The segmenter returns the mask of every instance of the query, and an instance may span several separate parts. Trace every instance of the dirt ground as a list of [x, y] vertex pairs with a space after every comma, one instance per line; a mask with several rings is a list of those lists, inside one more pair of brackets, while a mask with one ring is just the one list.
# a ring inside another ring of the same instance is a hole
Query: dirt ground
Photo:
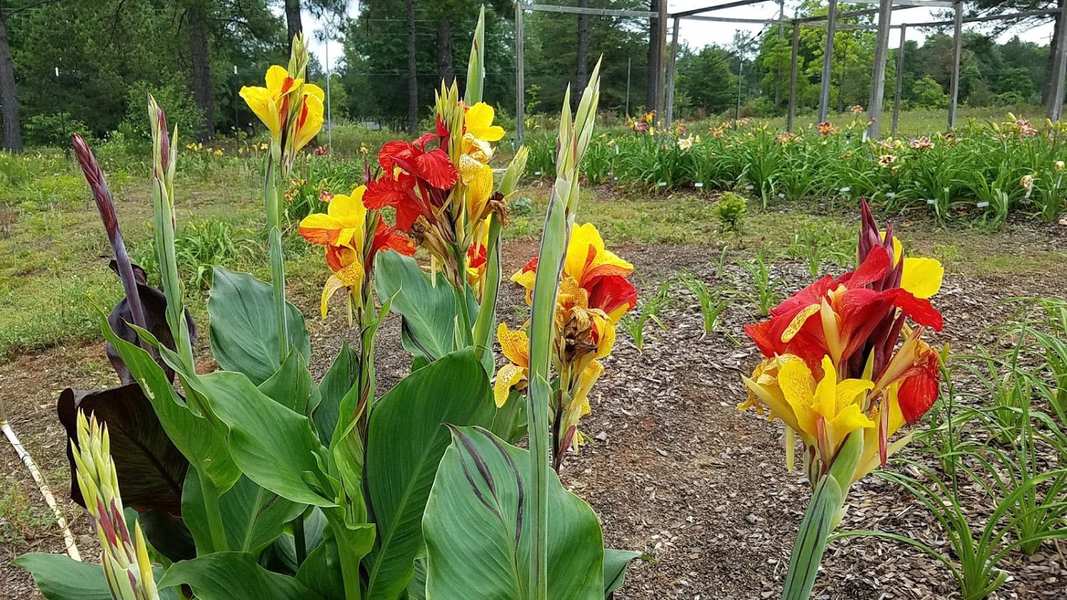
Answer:
[[[716, 334], [704, 335], [697, 303], [676, 285], [673, 304], [661, 315], [666, 329], [650, 325], [642, 353], [622, 333], [604, 375], [591, 396], [592, 414], [582, 423], [591, 442], [564, 464], [564, 482], [592, 505], [602, 520], [608, 546], [646, 551], [649, 560], [635, 564], [618, 599], [750, 599], [778, 597], [795, 532], [810, 493], [805, 476], [785, 471], [779, 426], [735, 408], [744, 395], [740, 378], [757, 362], [756, 350], [744, 339], [740, 326], [757, 318], [753, 302], [740, 298], [730, 305]], [[56, 348], [0, 366], [0, 396], [6, 404], [11, 424], [40, 465], [70, 518], [82, 549], [92, 551], [96, 542], [80, 509], [66, 500], [67, 472], [62, 431], [55, 417], [55, 401], [62, 387], [97, 387], [113, 380], [100, 345]], [[814, 597], [839, 599], [953, 598], [954, 586], [945, 567], [907, 547], [864, 538], [831, 543]], [[6, 598], [36, 598], [29, 576], [12, 565], [14, 557], [28, 551], [61, 551], [62, 541], [25, 469], [6, 444], [0, 455], [5, 480], [0, 497], [7, 509], [0, 516], [0, 588]], [[1004, 312], [1001, 302], [1015, 295], [1064, 295], [1064, 282], [1040, 277], [973, 278], [950, 274], [937, 300], [948, 326], [936, 342], [949, 341], [958, 349], [993, 341], [980, 332]], [[944, 537], [917, 503], [880, 480], [871, 477], [853, 488], [842, 529], [869, 528], [908, 533], [945, 548]], [[709, 247], [628, 245], [615, 250], [636, 264], [640, 294], [652, 294], [662, 280], [683, 269], [712, 284], [745, 290], [748, 274], [735, 264], [717, 273], [719, 250]], [[1013, 575], [995, 598], [1064, 598], [1067, 593], [1067, 546], [1047, 544], [1034, 558], [1011, 558], [1005, 566]], [[393, 320], [380, 334], [379, 389], [387, 389], [406, 373], [408, 360], [399, 343], [399, 325]], [[782, 294], [794, 291], [811, 279], [802, 264], [776, 260], [771, 275]], [[319, 369], [342, 342], [336, 330], [309, 320]], [[509, 274], [536, 251], [534, 242], [512, 242], [504, 250]], [[519, 323], [520, 294], [506, 284], [500, 316], [514, 326]], [[1062, 230], [1034, 236], [1037, 246], [1063, 247]], [[317, 301], [306, 297], [308, 315]]]

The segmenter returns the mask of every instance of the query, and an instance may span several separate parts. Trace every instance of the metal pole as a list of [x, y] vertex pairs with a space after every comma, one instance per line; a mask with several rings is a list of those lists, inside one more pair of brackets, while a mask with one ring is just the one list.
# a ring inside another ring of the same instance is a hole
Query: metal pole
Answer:
[[881, 0], [878, 21], [877, 41], [875, 49], [871, 91], [868, 107], [869, 124], [868, 133], [868, 139], [876, 139], [880, 137], [880, 133], [885, 85], [885, 75], [890, 33], [890, 24], [893, 0]]
[[[779, 58], [776, 62], [776, 73], [774, 93], [775, 93], [774, 104], [776, 110], [781, 103], [781, 92], [782, 66]], [[784, 15], [784, 0], [778, 0], [779, 12], [777, 33], [779, 44], [784, 40], [784, 29], [783, 25]]]
[[1065, 93], [1065, 77], [1067, 77], [1067, 14], [1060, 14], [1057, 19], [1058, 35], [1058, 42], [1053, 59], [1052, 77], [1052, 92], [1049, 98], [1048, 117], [1054, 121], [1059, 121], [1062, 115]]
[[797, 105], [796, 93], [798, 73], [798, 58], [800, 35], [800, 23], [794, 21], [792, 36], [791, 62], [789, 86], [788, 107], [786, 130], [790, 132], [794, 130]]
[[[240, 102], [237, 101], [237, 96], [235, 93], [234, 103], [234, 113], [235, 117], [234, 124], [234, 131], [235, 135], [240, 129], [239, 116], [239, 106]], [[235, 89], [240, 82], [237, 78], [238, 74], [238, 69], [236, 63], [233, 66], [233, 73], [235, 77]], [[58, 74], [58, 67], [57, 72]]]
[[631, 57], [628, 57], [627, 60], [626, 82], [625, 103], [625, 112], [626, 116], [630, 115], [629, 109], [630, 107], [630, 99], [631, 77]]
[[821, 78], [821, 86], [819, 112], [819, 122], [824, 122], [828, 120], [831, 76], [831, 72], [833, 60], [834, 39], [836, 31], [837, 11], [837, 0], [829, 0], [829, 4], [827, 20], [827, 35], [825, 44], [823, 64]]
[[953, 59], [953, 67], [950, 88], [950, 94], [948, 116], [948, 128], [951, 130], [955, 128], [957, 120], [958, 99], [959, 95], [960, 71], [962, 48], [962, 25], [963, 15], [961, 2], [957, 1], [954, 5], [954, 36]]
[[902, 97], [904, 59], [907, 25], [903, 24], [900, 28], [900, 34], [896, 70], [896, 78], [891, 130], [891, 136], [896, 137], [898, 130], [899, 119]]
[[326, 108], [327, 122], [326, 126], [327, 132], [327, 145], [330, 152], [332, 152], [332, 122], [331, 99], [330, 85], [331, 73], [331, 69], [329, 55], [329, 38], [328, 34], [324, 37], [325, 51], [326, 73]]
[[679, 18], [674, 18], [673, 23], [671, 49], [671, 53], [669, 57], [668, 70], [666, 77], [666, 104], [665, 109], [666, 125], [669, 129], [673, 122], [674, 92], [675, 94], [675, 71], [678, 48], [679, 26]]
[[516, 123], [515, 130], [517, 147], [524, 143], [524, 114], [525, 110], [524, 101], [524, 31], [523, 16], [524, 8], [522, 2], [518, 0], [515, 7], [515, 45], [516, 67], [515, 77], [516, 95]]
[[742, 101], [743, 68], [743, 54], [739, 53], [739, 62], [738, 85], [737, 101], [735, 113], [735, 120], [739, 120]]
[[657, 42], [659, 46], [656, 56], [656, 93], [655, 97], [656, 105], [656, 116], [659, 120], [664, 113], [665, 103], [665, 81], [666, 75], [664, 65], [664, 59], [666, 52], [666, 32], [667, 10], [668, 0], [659, 0], [657, 4], [658, 13], [657, 20], [657, 29], [658, 33]]

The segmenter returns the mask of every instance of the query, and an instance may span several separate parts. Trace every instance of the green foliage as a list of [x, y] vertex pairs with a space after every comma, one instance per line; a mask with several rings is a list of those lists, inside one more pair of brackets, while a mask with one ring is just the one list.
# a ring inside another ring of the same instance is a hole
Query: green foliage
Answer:
[[23, 122], [23, 130], [24, 142], [29, 146], [42, 146], [65, 147], [69, 144], [71, 134], [75, 132], [88, 132], [89, 128], [82, 122], [75, 119], [67, 112], [31, 115]]
[[[186, 284], [195, 289], [207, 289], [212, 283], [212, 269], [217, 266], [240, 264], [250, 261], [262, 254], [262, 246], [260, 242], [249, 237], [247, 233], [235, 230], [227, 221], [214, 221], [194, 222], [181, 228], [175, 240], [176, 257], [183, 272], [187, 274]], [[151, 276], [158, 277], [159, 269], [154, 241], [150, 240], [139, 248], [135, 254], [136, 260]]]
[[741, 195], [731, 192], [725, 192], [719, 198], [716, 204], [716, 212], [720, 225], [722, 231], [729, 231], [738, 236], [743, 235], [744, 223], [744, 219], [747, 212], [747, 202]]
[[914, 105], [921, 108], [929, 108], [942, 109], [948, 106], [948, 97], [939, 83], [930, 76], [926, 75], [913, 84], [911, 90]]
[[180, 132], [197, 132], [203, 121], [203, 115], [188, 89], [181, 85], [173, 82], [157, 85], [144, 81], [139, 81], [129, 85], [126, 96], [126, 113], [120, 127], [124, 132], [131, 133], [147, 138], [151, 135], [145, 115], [149, 93], [162, 105], [167, 107], [167, 119], [172, 126], [176, 125]]
[[770, 309], [777, 303], [778, 295], [772, 284], [769, 267], [764, 253], [760, 251], [754, 259], [746, 264], [745, 268], [750, 277], [758, 310], [759, 316], [766, 316], [770, 313]]
[[702, 280], [691, 274], [683, 274], [679, 277], [681, 282], [697, 300], [700, 309], [705, 334], [713, 333], [718, 325], [721, 317], [727, 308], [729, 303], [722, 290], [710, 287]]
[[620, 324], [630, 337], [638, 351], [643, 351], [645, 330], [648, 323], [653, 322], [665, 331], [666, 327], [659, 315], [671, 304], [670, 294], [672, 282], [668, 280], [663, 282], [652, 297], [641, 299], [636, 310], [624, 317]]

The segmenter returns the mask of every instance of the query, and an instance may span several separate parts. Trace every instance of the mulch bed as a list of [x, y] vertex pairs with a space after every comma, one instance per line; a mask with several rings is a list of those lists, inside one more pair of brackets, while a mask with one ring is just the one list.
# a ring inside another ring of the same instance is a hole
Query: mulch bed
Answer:
[[[673, 304], [661, 314], [666, 330], [649, 323], [644, 350], [639, 352], [621, 332], [614, 354], [606, 361], [606, 372], [591, 396], [592, 414], [582, 422], [589, 441], [580, 454], [568, 456], [563, 468], [563, 482], [592, 505], [602, 520], [608, 546], [646, 551], [649, 560], [635, 564], [618, 599], [676, 598], [771, 598], [779, 596], [795, 531], [811, 491], [804, 475], [784, 469], [780, 425], [735, 409], [744, 394], [740, 379], [759, 359], [740, 328], [757, 317], [754, 302], [740, 297], [729, 306], [715, 334], [704, 335], [697, 302], [677, 284], [672, 289]], [[11, 422], [61, 498], [66, 496], [64, 441], [54, 414], [55, 397], [68, 383], [84, 388], [111, 381], [100, 345], [54, 349], [0, 366], [0, 397], [6, 402]], [[945, 567], [911, 549], [865, 537], [832, 543], [815, 591], [817, 599], [952, 598], [955, 587]], [[1052, 281], [949, 276], [937, 303], [946, 316], [947, 330], [934, 341], [950, 341], [954, 349], [989, 343], [997, 338], [984, 332], [1003, 300], [1022, 294], [1062, 294], [1061, 284]], [[29, 477], [10, 449], [1, 450], [5, 491], [17, 485], [35, 506], [30, 524], [0, 520], [0, 587], [9, 598], [36, 598], [29, 576], [10, 564], [13, 558], [26, 551], [60, 551], [61, 541]], [[853, 487], [842, 529], [882, 529], [911, 535], [943, 547], [944, 538], [923, 508], [898, 489], [872, 477]], [[713, 285], [748, 290], [747, 273], [736, 264], [716, 273], [719, 250], [708, 246], [621, 246], [616, 251], [636, 264], [640, 293], [652, 295], [661, 281], [684, 269]], [[1067, 587], [1065, 548], [1047, 544], [1037, 555], [1025, 559], [1016, 554], [1003, 566], [1013, 575], [995, 598], [1063, 598]], [[399, 324], [392, 318], [380, 332], [379, 389], [388, 389], [407, 372], [408, 356], [399, 346]], [[316, 369], [323, 371], [348, 331], [310, 318]], [[811, 279], [802, 264], [776, 261], [771, 271], [776, 288], [784, 293], [799, 289]], [[521, 293], [505, 282], [500, 314], [512, 327], [520, 323]], [[93, 550], [96, 540], [79, 508], [64, 501], [84, 552]], [[505, 251], [507, 275], [537, 250], [533, 241], [510, 242]], [[317, 299], [306, 298], [302, 304], [317, 306]]]

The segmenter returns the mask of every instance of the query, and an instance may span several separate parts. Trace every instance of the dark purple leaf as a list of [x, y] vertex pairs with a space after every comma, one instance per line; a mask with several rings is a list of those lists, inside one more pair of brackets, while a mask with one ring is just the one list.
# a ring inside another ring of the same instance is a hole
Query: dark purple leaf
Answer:
[[67, 452], [71, 471], [71, 499], [84, 506], [84, 501], [77, 483], [76, 468], [72, 454], [76, 436], [76, 419], [78, 409], [93, 415], [108, 426], [111, 444], [111, 454], [115, 463], [124, 504], [139, 511], [157, 511], [175, 515], [180, 515], [182, 486], [189, 463], [169, 439], [159, 422], [151, 404], [137, 384], [128, 384], [115, 388], [89, 392], [66, 389], [61, 393], [57, 406], [58, 417], [66, 430], [68, 438]]

